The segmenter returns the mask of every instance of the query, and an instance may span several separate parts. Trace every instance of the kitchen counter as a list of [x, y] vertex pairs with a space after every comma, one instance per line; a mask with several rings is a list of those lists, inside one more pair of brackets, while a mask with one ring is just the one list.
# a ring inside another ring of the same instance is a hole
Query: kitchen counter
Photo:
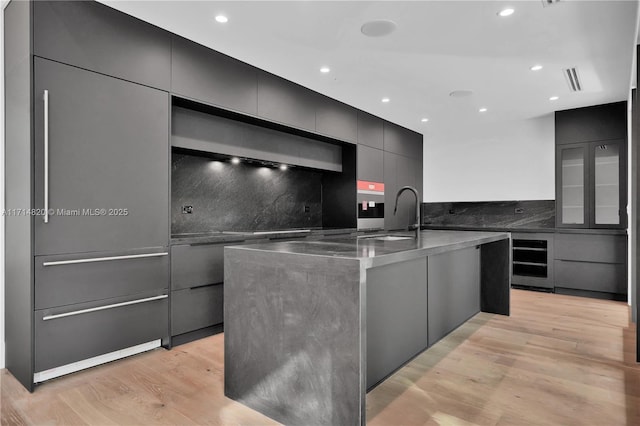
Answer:
[[[299, 241], [274, 242], [244, 245], [242, 249], [292, 254], [345, 258], [360, 260], [363, 268], [370, 268], [405, 261], [436, 254], [475, 246], [509, 238], [509, 234], [502, 232], [489, 232], [430, 230], [432, 231], [421, 231], [421, 237], [419, 243], [415, 240], [413, 232], [395, 232], [391, 235], [408, 239], [392, 240], [380, 240], [374, 235], [366, 235], [346, 237], [329, 237], [316, 241], [303, 240]], [[377, 233], [382, 236], [389, 233]]]
[[[392, 241], [376, 239], [371, 234], [366, 238], [333, 236], [317, 240], [287, 241], [224, 247], [225, 395], [285, 424], [366, 425], [366, 392], [415, 356], [480, 311], [508, 315], [510, 280], [510, 234], [490, 232], [422, 231], [420, 242], [412, 238]], [[411, 233], [393, 233], [395, 237], [411, 236]]]
[[170, 242], [171, 245], [189, 244], [202, 244], [235, 242], [267, 239], [272, 240], [284, 239], [301, 237], [317, 237], [330, 235], [351, 234], [356, 233], [356, 228], [329, 228], [325, 229], [296, 229], [265, 231], [216, 231], [178, 234], [172, 234]]
[[515, 227], [498, 227], [458, 225], [437, 225], [426, 224], [421, 225], [421, 229], [432, 230], [446, 230], [469, 231], [511, 232], [512, 233], [554, 233], [588, 234], [611, 235], [626, 235], [627, 231], [624, 229], [607, 229], [603, 228], [597, 229], [575, 228], [537, 228]]

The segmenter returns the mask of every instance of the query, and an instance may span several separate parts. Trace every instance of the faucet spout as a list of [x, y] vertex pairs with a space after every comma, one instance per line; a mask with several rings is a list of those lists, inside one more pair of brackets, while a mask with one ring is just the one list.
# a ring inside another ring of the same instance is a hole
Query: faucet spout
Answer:
[[398, 201], [401, 194], [405, 191], [409, 190], [414, 194], [416, 202], [416, 208], [415, 223], [409, 227], [409, 229], [414, 228], [416, 234], [415, 235], [416, 240], [419, 240], [420, 234], [420, 220], [421, 222], [420, 213], [420, 198], [418, 190], [414, 187], [410, 186], [404, 186], [397, 192], [395, 202], [394, 211], [394, 215], [396, 214], [398, 205]]

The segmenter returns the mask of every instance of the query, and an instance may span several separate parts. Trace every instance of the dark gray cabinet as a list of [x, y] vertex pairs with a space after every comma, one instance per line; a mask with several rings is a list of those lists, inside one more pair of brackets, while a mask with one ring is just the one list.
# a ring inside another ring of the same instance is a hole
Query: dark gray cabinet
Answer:
[[258, 102], [257, 75], [257, 69], [247, 64], [193, 42], [177, 36], [172, 36], [173, 45], [171, 67], [171, 91], [176, 94], [231, 110], [256, 115]]
[[427, 258], [420, 259], [368, 269], [366, 273], [366, 340], [367, 344], [366, 359], [367, 370], [366, 387], [370, 389], [427, 347], [428, 320], [427, 307]]
[[107, 299], [102, 301], [35, 311], [35, 371], [40, 372], [132, 346], [168, 337], [168, 299], [166, 293], [147, 293], [125, 298]]
[[627, 106], [626, 102], [612, 103], [568, 110], [558, 111], [555, 114], [555, 134], [556, 144], [567, 144], [620, 139], [625, 139], [627, 134]]
[[358, 114], [356, 109], [352, 107], [322, 95], [318, 95], [316, 106], [316, 132], [325, 135], [347, 142], [356, 143], [358, 136]]
[[372, 182], [384, 182], [384, 152], [381, 150], [373, 148], [360, 144], [357, 145], [357, 179]]
[[[385, 211], [385, 229], [407, 229], [409, 225], [415, 224], [415, 216], [416, 201], [412, 192], [408, 191], [403, 192], [398, 201], [398, 208], [394, 215], [394, 209], [397, 191], [404, 186], [412, 186], [417, 188], [422, 198], [421, 185], [422, 160], [411, 158], [385, 151], [384, 156]], [[423, 201], [419, 199], [419, 204]]]
[[184, 289], [172, 292], [171, 303], [171, 335], [175, 336], [223, 323], [223, 284], [213, 284], [213, 285]]
[[44, 309], [142, 293], [157, 290], [167, 292], [169, 285], [169, 253], [161, 249], [142, 249], [113, 253], [71, 255], [35, 256], [35, 309]]
[[[168, 133], [169, 105], [168, 93], [40, 58], [35, 58], [34, 117], [35, 131], [35, 207], [42, 209], [47, 195], [51, 211], [46, 224], [42, 215], [35, 218], [35, 254], [42, 255], [118, 250], [144, 247], [159, 247], [168, 245], [168, 199], [169, 137]], [[45, 127], [48, 123], [48, 175], [44, 174], [45, 162]], [[48, 91], [48, 107], [44, 105], [43, 94]], [[48, 113], [48, 120], [45, 124], [45, 109]]]
[[384, 141], [383, 120], [370, 114], [366, 113], [362, 111], [358, 111], [357, 136], [357, 143], [381, 150], [384, 150]]
[[170, 33], [94, 1], [34, 1], [33, 6], [33, 53], [38, 56], [50, 59], [157, 88], [168, 90], [170, 85], [171, 59], [171, 48]]
[[472, 247], [428, 257], [428, 337], [429, 347], [480, 311], [480, 250]]
[[310, 90], [292, 83], [284, 79], [265, 72], [258, 72], [258, 94], [257, 115], [263, 118], [297, 128], [313, 132], [316, 130], [316, 106], [320, 96]]
[[394, 153], [413, 158], [421, 157], [422, 153], [422, 136], [410, 130], [395, 124], [384, 121], [384, 133], [383, 138], [385, 151]]
[[[180, 337], [173, 340], [178, 344], [221, 331], [223, 316], [224, 246], [243, 244], [243, 240], [225, 243], [175, 245], [171, 247], [171, 335]], [[212, 329], [207, 334], [201, 331], [208, 328]], [[187, 333], [194, 335], [191, 339]]]
[[397, 191], [400, 186], [397, 179], [397, 161], [398, 155], [388, 152], [384, 152], [383, 157], [384, 185], [385, 183], [384, 212], [384, 227], [388, 230], [400, 229], [404, 225], [400, 225], [400, 221], [398, 216], [394, 214], [394, 206], [396, 194]]
[[567, 228], [626, 228], [627, 220], [626, 210], [627, 200], [627, 187], [626, 182], [627, 172], [626, 141], [621, 139], [585, 143], [556, 145], [556, 194], [557, 226]]
[[627, 235], [620, 235], [557, 233], [555, 237], [555, 259], [554, 263], [555, 273], [555, 291], [559, 293], [565, 293], [605, 298], [626, 300], [627, 288]]

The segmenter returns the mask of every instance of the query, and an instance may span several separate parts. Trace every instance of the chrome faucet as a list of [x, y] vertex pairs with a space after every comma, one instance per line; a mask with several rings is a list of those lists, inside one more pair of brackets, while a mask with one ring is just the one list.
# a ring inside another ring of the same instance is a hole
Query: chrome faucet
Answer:
[[417, 189], [411, 186], [403, 186], [397, 193], [395, 203], [394, 211], [394, 215], [396, 214], [398, 205], [398, 200], [401, 194], [402, 193], [407, 190], [412, 191], [415, 196], [416, 200], [416, 209], [415, 224], [409, 226], [408, 230], [415, 230], [415, 238], [418, 242], [420, 238], [420, 224], [421, 220], [420, 213], [420, 197]]

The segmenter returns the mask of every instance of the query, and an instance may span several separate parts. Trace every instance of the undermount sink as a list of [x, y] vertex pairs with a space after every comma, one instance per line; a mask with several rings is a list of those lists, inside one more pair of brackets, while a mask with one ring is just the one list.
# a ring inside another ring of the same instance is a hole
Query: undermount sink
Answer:
[[373, 239], [383, 241], [392, 241], [405, 240], [412, 239], [415, 237], [409, 236], [408, 236], [386, 235], [382, 235], [384, 236], [379, 236], [361, 237], [364, 239]]

